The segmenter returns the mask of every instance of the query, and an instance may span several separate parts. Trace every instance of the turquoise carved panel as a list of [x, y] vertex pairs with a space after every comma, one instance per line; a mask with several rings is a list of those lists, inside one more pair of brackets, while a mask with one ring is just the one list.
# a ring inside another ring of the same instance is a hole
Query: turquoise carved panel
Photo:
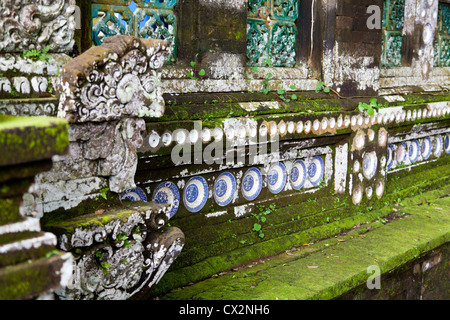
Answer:
[[435, 42], [434, 63], [434, 67], [450, 67], [450, 4], [439, 3], [439, 9], [437, 26], [438, 34]]
[[247, 54], [249, 66], [259, 66], [263, 67], [269, 65], [276, 67], [291, 67], [295, 66], [297, 29], [295, 22], [298, 17], [298, 0], [248, 0], [248, 7], [247, 32]]
[[168, 41], [172, 50], [167, 60], [169, 64], [176, 62], [176, 53], [177, 49], [176, 40], [176, 17], [173, 11], [173, 7], [177, 4], [177, 0], [138, 0], [134, 1], [130, 0], [94, 0], [91, 6], [92, 18], [92, 41], [93, 45], [101, 45], [106, 37], [120, 34], [127, 35], [131, 35], [143, 38], [163, 39]]
[[404, 14], [405, 0], [384, 0], [383, 19], [383, 33], [382, 50], [381, 67], [397, 67], [401, 66], [402, 35], [402, 33], [404, 22]]

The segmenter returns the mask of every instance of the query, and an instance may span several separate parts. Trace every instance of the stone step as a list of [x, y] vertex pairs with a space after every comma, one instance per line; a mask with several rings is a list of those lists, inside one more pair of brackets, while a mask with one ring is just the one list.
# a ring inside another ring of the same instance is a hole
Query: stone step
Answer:
[[52, 292], [62, 286], [66, 286], [72, 274], [72, 255], [69, 253], [63, 253], [61, 252], [50, 257], [45, 257], [6, 267], [0, 269], [0, 300], [21, 300], [34, 299], [43, 294]]
[[1, 225], [0, 226], [0, 236], [6, 234], [22, 232], [26, 232], [28, 231], [32, 232], [37, 231], [35, 232], [41, 231], [40, 223], [39, 219], [35, 218], [27, 217], [28, 218], [23, 218], [19, 221], [7, 224]]
[[7, 266], [25, 262], [30, 260], [37, 259], [50, 254], [55, 251], [56, 239], [55, 235], [50, 233], [36, 232], [23, 232], [19, 233], [16, 233], [0, 235], [0, 268]]
[[[261, 260], [194, 284], [174, 290], [158, 298], [166, 300], [192, 299], [207, 300], [274, 300], [333, 299], [345, 295], [355, 297], [348, 293], [359, 288], [360, 292], [370, 284], [377, 283], [371, 277], [377, 269], [380, 273], [381, 290], [371, 291], [371, 298], [387, 299], [393, 297], [401, 287], [399, 283], [388, 283], [388, 275], [408, 265], [414, 268], [414, 277], [421, 279], [425, 272], [438, 264], [448, 272], [448, 245], [450, 241], [450, 195], [449, 188], [443, 187], [441, 191], [430, 191], [409, 199], [402, 199], [403, 206], [395, 207], [390, 217], [397, 217], [391, 221], [387, 217], [368, 224], [363, 224], [349, 232], [311, 244], [295, 248], [277, 256]], [[448, 288], [448, 279], [431, 279], [445, 284], [433, 286], [439, 288]], [[440, 299], [449, 299], [449, 293], [444, 290], [433, 294], [441, 294]], [[433, 257], [421, 264], [417, 262], [422, 256], [429, 254]], [[417, 292], [425, 292], [427, 287], [422, 282], [414, 284], [420, 287]], [[420, 298], [408, 292], [406, 298], [416, 299]]]

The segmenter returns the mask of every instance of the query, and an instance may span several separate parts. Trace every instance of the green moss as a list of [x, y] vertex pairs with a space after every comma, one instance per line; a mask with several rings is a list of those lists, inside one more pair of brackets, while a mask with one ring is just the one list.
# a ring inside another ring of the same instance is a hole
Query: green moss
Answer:
[[[256, 220], [250, 216], [251, 212], [257, 213], [257, 206], [239, 219], [234, 219], [232, 209], [229, 214], [214, 218], [184, 217], [171, 220], [171, 225], [180, 227], [186, 235], [186, 246], [158, 286], [155, 292], [160, 293], [172, 288], [203, 279], [253, 260], [272, 256], [289, 249], [330, 237], [359, 225], [385, 218], [392, 213], [392, 207], [400, 211], [414, 203], [420, 203], [424, 197], [438, 197], [450, 192], [441, 186], [448, 186], [450, 179], [450, 166], [445, 156], [435, 162], [422, 165], [411, 170], [407, 169], [389, 174], [386, 189], [382, 199], [364, 200], [363, 204], [354, 207], [349, 197], [330, 194], [330, 187], [324, 188], [312, 195], [316, 200], [311, 200], [311, 194], [292, 197], [280, 196], [264, 204], [276, 203], [277, 209], [267, 217], [266, 221], [262, 224], [265, 236], [262, 240], [252, 229]], [[393, 177], [397, 177], [394, 182], [389, 182]], [[202, 228], [195, 227], [201, 224]]]
[[0, 116], [0, 145], [2, 146], [3, 154], [0, 164], [13, 164], [50, 159], [52, 155], [64, 153], [68, 145], [68, 122], [62, 119], [46, 117], [22, 117]]
[[[329, 238], [312, 245], [313, 249], [306, 252], [302, 250], [289, 256], [285, 254], [273, 257], [269, 260], [252, 268], [247, 268], [216, 278], [205, 280], [180, 290], [175, 290], [159, 299], [243, 299], [333, 299], [358, 286], [366, 283], [368, 277], [367, 266], [378, 265], [385, 274], [415, 260], [423, 254], [440, 246], [450, 240], [449, 219], [448, 215], [437, 208], [426, 211], [417, 207], [410, 207], [407, 212], [409, 216], [384, 225], [374, 222], [340, 237], [338, 242], [335, 237]], [[218, 265], [211, 261], [183, 270], [185, 278], [197, 275], [203, 267], [211, 270]], [[427, 194], [428, 200], [438, 202], [440, 208], [450, 208], [450, 198], [434, 200], [438, 194], [434, 192]], [[412, 203], [420, 203], [420, 198], [410, 199]], [[183, 271], [172, 271], [182, 278]], [[177, 278], [171, 278], [170, 285], [174, 285]], [[448, 186], [441, 194], [449, 191]], [[252, 249], [259, 248], [253, 245]], [[370, 231], [365, 227], [371, 227]]]
[[0, 300], [20, 300], [33, 298], [45, 291], [53, 285], [54, 285], [53, 280], [54, 276], [52, 272], [53, 269], [49, 267], [47, 258], [36, 260], [30, 260], [21, 264], [6, 267], [0, 270], [0, 286], [3, 290], [0, 290]]

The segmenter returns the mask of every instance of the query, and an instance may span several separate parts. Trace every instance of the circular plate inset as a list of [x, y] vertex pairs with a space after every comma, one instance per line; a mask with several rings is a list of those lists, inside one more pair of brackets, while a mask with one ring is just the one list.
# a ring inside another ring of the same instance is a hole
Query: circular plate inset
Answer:
[[229, 204], [232, 200], [236, 190], [236, 181], [233, 175], [228, 172], [224, 172], [217, 178], [214, 184], [214, 197], [217, 204], [221, 206], [225, 206]]
[[171, 205], [170, 208], [170, 218], [172, 218], [178, 210], [179, 206], [180, 197], [178, 189], [174, 183], [170, 182], [163, 182], [156, 188], [153, 194], [152, 201], [161, 204], [167, 204]]
[[285, 167], [282, 163], [276, 163], [270, 167], [268, 175], [268, 186], [270, 191], [275, 194], [279, 193], [285, 187], [287, 175]]
[[419, 154], [419, 142], [416, 140], [412, 140], [410, 143], [408, 151], [409, 158], [412, 163], [416, 162], [418, 158]]
[[208, 185], [206, 181], [203, 177], [199, 176], [198, 177], [194, 177], [189, 180], [184, 189], [183, 198], [184, 204], [187, 210], [191, 212], [197, 212], [201, 210], [205, 204], [207, 200], [208, 196]]
[[449, 154], [450, 154], [450, 134], [446, 134], [445, 138], [444, 139], [444, 148], [446, 153]]
[[377, 158], [375, 150], [374, 152], [367, 153], [364, 155], [363, 162], [363, 173], [365, 177], [369, 180], [373, 178], [376, 172], [377, 168]]
[[247, 170], [242, 179], [242, 184], [241, 191], [245, 199], [249, 200], [253, 200], [259, 195], [262, 188], [262, 175], [259, 169], [255, 168], [250, 168], [252, 169]]
[[306, 174], [307, 172], [305, 163], [301, 160], [299, 160], [294, 163], [290, 172], [290, 179], [293, 189], [297, 190], [301, 189], [306, 181]]
[[428, 137], [427, 137], [422, 140], [422, 151], [421, 149], [422, 156], [424, 160], [428, 159], [431, 153], [431, 139]]
[[122, 200], [127, 199], [131, 201], [147, 201], [147, 199], [146, 195], [142, 189], [138, 187], [134, 188], [136, 189], [130, 189], [126, 190], [120, 194], [119, 198]]
[[440, 135], [438, 135], [434, 137], [432, 145], [433, 145], [433, 154], [435, 157], [439, 157], [441, 155], [442, 151], [442, 139]]
[[392, 168], [393, 164], [393, 150], [394, 146], [393, 145], [389, 145], [388, 147], [387, 160], [387, 169], [388, 169]]
[[318, 157], [314, 157], [308, 167], [308, 177], [312, 185], [317, 185], [321, 180], [323, 176], [324, 172], [324, 163], [321, 157], [317, 156]]

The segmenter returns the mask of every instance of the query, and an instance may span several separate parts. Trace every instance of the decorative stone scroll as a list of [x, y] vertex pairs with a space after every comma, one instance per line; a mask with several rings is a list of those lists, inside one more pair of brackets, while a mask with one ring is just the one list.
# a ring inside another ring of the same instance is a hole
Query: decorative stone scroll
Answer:
[[4, 1], [0, 2], [0, 52], [23, 52], [35, 49], [40, 50], [50, 45], [49, 52], [57, 52], [61, 53], [71, 51], [74, 44], [75, 16], [75, 0], [42, 0], [30, 1], [21, 0], [17, 1]]
[[141, 39], [130, 36], [115, 36], [106, 38], [102, 46], [93, 47], [64, 66], [61, 71], [60, 104], [58, 116], [65, 118], [70, 122], [95, 122], [115, 120], [126, 117], [161, 117], [164, 113], [164, 102], [159, 84], [160, 76], [158, 69], [162, 67], [169, 52], [167, 41], [148, 39]]
[[184, 234], [177, 228], [165, 226], [170, 216], [168, 207], [153, 202], [146, 204], [133, 204], [131, 209], [120, 208], [110, 212], [88, 215], [62, 222], [51, 227], [52, 231], [57, 234], [59, 246], [64, 250], [73, 252], [74, 258], [74, 271], [72, 281], [68, 286], [56, 292], [60, 299], [81, 300], [122, 300], [145, 295], [160, 279], [180, 253], [184, 245]]

